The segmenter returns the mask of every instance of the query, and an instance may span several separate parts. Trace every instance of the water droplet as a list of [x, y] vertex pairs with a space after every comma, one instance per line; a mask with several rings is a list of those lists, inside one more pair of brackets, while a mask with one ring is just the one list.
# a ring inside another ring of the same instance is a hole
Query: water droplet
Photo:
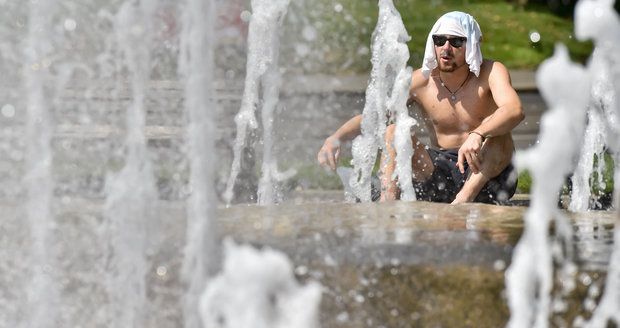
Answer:
[[252, 14], [252, 13], [246, 10], [245, 10], [241, 12], [240, 15], [241, 20], [245, 22], [249, 22], [251, 20]]
[[493, 268], [497, 271], [501, 271], [505, 269], [506, 268], [506, 264], [505, 261], [501, 260], [496, 260], [493, 265]]
[[156, 273], [159, 277], [163, 277], [167, 275], [167, 268], [164, 266], [160, 266], [156, 268]]
[[595, 284], [596, 285], [591, 285], [591, 286], [588, 290], [588, 296], [591, 297], [597, 297], [599, 296], [601, 291], [599, 287]]
[[360, 55], [368, 55], [370, 52], [369, 48], [365, 46], [360, 46], [362, 47], [359, 47], [357, 52], [359, 56]]
[[593, 299], [587, 298], [583, 303], [585, 309], [591, 312], [592, 311], [596, 308], [596, 303]]
[[302, 31], [302, 35], [307, 41], [311, 41], [315, 40], [317, 36], [317, 32], [315, 28], [312, 26], [305, 26]]
[[334, 10], [337, 12], [342, 12], [343, 8], [342, 4], [338, 3], [336, 5], [335, 3]]
[[536, 31], [532, 31], [529, 35], [530, 41], [534, 43], [538, 43], [541, 39], [541, 35]]
[[296, 54], [300, 57], [304, 57], [308, 55], [310, 53], [310, 49], [306, 44], [302, 43], [297, 43], [295, 46], [295, 50]]
[[77, 22], [74, 19], [68, 18], [64, 20], [64, 26], [65, 30], [71, 32], [75, 30], [77, 26]]
[[584, 273], [580, 275], [580, 279], [581, 283], [585, 286], [589, 286], [592, 282], [592, 277], [591, 279], [590, 275]]
[[342, 312], [337, 315], [336, 320], [339, 322], [347, 322], [349, 319], [349, 314], [346, 312]]
[[308, 267], [301, 265], [295, 268], [295, 273], [302, 276], [307, 274], [308, 272]]
[[15, 114], [15, 107], [11, 104], [5, 104], [0, 110], [0, 112], [4, 117], [9, 118], [13, 118]]

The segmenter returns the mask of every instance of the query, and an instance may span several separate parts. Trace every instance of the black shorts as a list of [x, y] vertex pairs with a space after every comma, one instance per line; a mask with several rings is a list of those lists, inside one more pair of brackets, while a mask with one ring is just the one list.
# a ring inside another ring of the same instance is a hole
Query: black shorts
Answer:
[[[419, 200], [449, 203], [453, 201], [457, 193], [461, 190], [470, 171], [466, 162], [465, 165], [465, 173], [461, 174], [456, 164], [458, 161], [458, 149], [436, 149], [426, 148], [434, 166], [434, 171], [430, 178], [424, 182], [413, 181], [417, 199]], [[505, 204], [515, 194], [517, 183], [517, 171], [510, 163], [498, 176], [490, 180], [483, 188], [474, 201], [478, 202], [494, 204]]]

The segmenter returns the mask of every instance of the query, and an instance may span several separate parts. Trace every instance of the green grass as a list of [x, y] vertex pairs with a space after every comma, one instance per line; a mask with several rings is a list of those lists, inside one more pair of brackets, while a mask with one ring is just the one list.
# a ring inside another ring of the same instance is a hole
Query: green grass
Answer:
[[516, 194], [517, 193], [524, 193], [526, 194], [530, 192], [532, 184], [532, 178], [530, 174], [527, 170], [523, 170], [525, 171], [520, 172], [518, 177]]
[[[612, 157], [609, 153], [605, 153], [604, 158], [605, 163], [603, 167], [601, 183], [599, 184], [598, 172], [594, 172], [590, 178], [590, 184], [592, 187], [592, 193], [595, 195], [599, 195], [613, 192], [614, 180], [614, 162]], [[595, 157], [594, 163], [594, 167], [597, 167], [599, 158]]]
[[288, 182], [291, 186], [291, 188], [301, 187], [305, 189], [334, 190], [342, 190], [343, 188], [341, 181], [337, 174], [318, 165], [309, 165], [300, 165], [295, 167], [297, 174]]
[[[604, 159], [605, 162], [603, 167], [601, 183], [599, 183], [598, 172], [593, 172], [590, 178], [591, 193], [595, 196], [599, 196], [612, 193], [614, 188], [614, 162], [612, 156], [605, 152]], [[519, 173], [517, 187], [517, 193], [530, 193], [533, 181], [529, 171], [525, 170]], [[594, 168], [598, 167], [598, 159], [595, 155], [594, 162]], [[563, 186], [563, 193], [568, 193], [569, 190], [568, 186]]]
[[[574, 60], [584, 62], [592, 51], [592, 44], [588, 42], [577, 42], [573, 35], [573, 23], [571, 18], [558, 16], [544, 6], [530, 5], [523, 9], [516, 8], [508, 1], [471, 0], [467, 1], [449, 0], [394, 0], [396, 6], [412, 39], [408, 44], [411, 55], [409, 66], [420, 67], [427, 35], [435, 21], [444, 13], [455, 10], [465, 11], [473, 15], [480, 24], [483, 34], [482, 52], [485, 58], [499, 60], [512, 69], [534, 69], [545, 59], [552, 55], [554, 46], [558, 41], [566, 44]], [[319, 0], [311, 2], [314, 9], [314, 18], [319, 20], [320, 41], [327, 50], [323, 58], [329, 69], [344, 72], [367, 72], [370, 68], [370, 57], [369, 48], [371, 34], [376, 24], [378, 10], [377, 1], [361, 0], [341, 0], [337, 2], [343, 7], [340, 11], [335, 10], [334, 2], [330, 0]], [[538, 43], [532, 43], [529, 36], [534, 30], [542, 36]]]

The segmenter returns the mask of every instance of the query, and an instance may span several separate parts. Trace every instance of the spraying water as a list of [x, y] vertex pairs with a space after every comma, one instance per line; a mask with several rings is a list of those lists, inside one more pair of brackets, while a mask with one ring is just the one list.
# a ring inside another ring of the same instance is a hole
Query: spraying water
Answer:
[[[620, 40], [620, 19], [614, 8], [614, 0], [582, 0], [576, 5], [575, 16], [575, 29], [576, 35], [580, 40], [592, 39], [596, 47], [589, 66], [591, 76], [595, 78], [594, 95], [604, 111], [607, 119], [606, 131], [607, 141], [615, 163], [614, 188], [614, 206], [617, 212], [620, 207], [620, 139], [620, 108], [617, 103], [620, 96], [620, 62], [616, 55], [619, 50], [618, 44]], [[608, 320], [614, 320], [616, 324], [620, 324], [620, 268], [620, 216], [616, 221], [614, 232], [614, 249], [609, 263], [605, 290], [600, 302], [586, 326], [590, 327], [605, 327]]]
[[[570, 62], [567, 49], [562, 45], [557, 45], [554, 56], [541, 65], [536, 75], [538, 87], [551, 109], [542, 117], [539, 143], [534, 148], [516, 154], [517, 167], [529, 169], [533, 177], [533, 182], [530, 206], [525, 215], [525, 230], [513, 254], [513, 262], [505, 275], [511, 315], [508, 327], [547, 327], [552, 304], [551, 295], [553, 280], [553, 263], [552, 245], [571, 238], [569, 229], [564, 228], [569, 224], [566, 217], [557, 209], [557, 197], [566, 177], [572, 170], [572, 160], [579, 150], [585, 123], [585, 110], [588, 100], [590, 83], [588, 74], [584, 68]], [[551, 221], [554, 220], [559, 240], [550, 240], [548, 233]]]
[[51, 16], [57, 5], [55, 1], [50, 1], [40, 4], [30, 2], [30, 17], [26, 42], [25, 88], [28, 94], [27, 107], [26, 137], [27, 147], [26, 153], [27, 173], [25, 180], [27, 191], [26, 211], [32, 240], [31, 251], [31, 264], [32, 276], [27, 295], [27, 307], [31, 310], [27, 327], [57, 327], [57, 313], [53, 309], [59, 305], [57, 285], [52, 274], [54, 266], [54, 255], [51, 251], [52, 233], [54, 226], [52, 211], [53, 183], [51, 175], [52, 160], [51, 143], [52, 136], [51, 117], [46, 99], [46, 79], [50, 77], [49, 66], [49, 57], [53, 55], [53, 46], [51, 40], [52, 21]]
[[135, 4], [127, 2], [120, 7], [115, 20], [116, 37], [123, 57], [123, 63], [129, 72], [133, 99], [126, 113], [125, 165], [120, 172], [108, 175], [107, 187], [107, 196], [104, 215], [109, 226], [110, 246], [111, 250], [107, 291], [110, 299], [110, 306], [114, 315], [110, 316], [112, 326], [143, 326], [146, 300], [146, 277], [147, 267], [146, 252], [148, 224], [153, 217], [151, 204], [157, 199], [152, 165], [147, 155], [146, 138], [144, 134], [146, 111], [145, 100], [146, 84], [150, 77], [150, 59], [151, 47], [149, 31], [153, 30], [151, 18], [157, 5], [157, 0], [149, 0]]
[[[240, 167], [241, 153], [246, 143], [248, 128], [257, 130], [258, 124], [255, 115], [256, 110], [262, 103], [263, 147], [263, 157], [261, 175], [258, 191], [258, 204], [267, 205], [275, 202], [275, 182], [290, 177], [295, 172], [278, 173], [277, 164], [273, 156], [273, 120], [274, 111], [278, 102], [281, 79], [278, 63], [279, 53], [279, 28], [286, 13], [290, 0], [252, 0], [252, 6], [253, 12], [249, 27], [247, 64], [245, 84], [241, 107], [235, 118], [237, 129], [237, 134], [233, 148], [234, 156], [230, 174], [224, 194], [224, 198], [227, 203], [231, 202], [234, 196], [233, 190]], [[262, 87], [262, 102], [259, 95]]]
[[[408, 87], [409, 83], [406, 79], [407, 71], [405, 67], [409, 54], [406, 44], [410, 39], [399, 14], [391, 0], [380, 0], [379, 5], [379, 18], [372, 37], [372, 69], [369, 83], [366, 90], [366, 99], [361, 126], [361, 135], [354, 139], [352, 147], [353, 158], [352, 162], [354, 170], [349, 183], [355, 195], [363, 202], [371, 202], [371, 176], [373, 167], [376, 161], [377, 153], [382, 146], [386, 129], [386, 124], [388, 101], [393, 105], [389, 106], [397, 113], [397, 120], [401, 118], [401, 123], [397, 123], [398, 134], [397, 147], [401, 159], [411, 158], [411, 153], [407, 147], [411, 148], [404, 139], [410, 139], [410, 128], [414, 123], [406, 119], [406, 97], [408, 97]], [[406, 182], [402, 182], [406, 199], [416, 199], [414, 195]], [[397, 167], [396, 174], [404, 179], [412, 174], [406, 172], [406, 168], [402, 165]], [[400, 74], [398, 86], [394, 83]], [[407, 93], [403, 92], [407, 87]]]
[[[524, 165], [533, 172], [535, 180], [531, 206], [526, 216], [526, 228], [522, 239], [514, 252], [513, 263], [506, 276], [511, 314], [509, 326], [516, 327], [536, 326], [546, 327], [549, 320], [552, 270], [551, 249], [562, 249], [548, 238], [549, 217], [554, 216], [558, 235], [566, 240], [565, 249], [570, 249], [570, 234], [565, 234], [567, 223], [557, 211], [555, 195], [562, 184], [561, 178], [569, 172], [570, 164], [575, 152], [575, 145], [580, 145], [585, 119], [583, 112], [589, 99], [588, 126], [585, 130], [583, 151], [574, 178], [574, 188], [570, 210], [587, 210], [590, 190], [589, 180], [593, 165], [593, 156], [598, 156], [600, 177], [605, 142], [612, 152], [616, 165], [615, 182], [619, 176], [618, 163], [618, 142], [619, 132], [617, 99], [620, 77], [616, 56], [609, 54], [618, 51], [617, 46], [620, 36], [620, 22], [613, 8], [614, 1], [604, 0], [582, 0], [577, 5], [575, 15], [575, 34], [580, 40], [593, 39], [596, 47], [586, 71], [568, 63], [566, 51], [562, 50], [542, 66], [538, 73], [540, 89], [552, 108], [550, 112], [544, 116], [541, 128], [541, 143], [532, 150], [517, 156], [518, 165]], [[609, 318], [619, 322], [618, 316], [620, 275], [618, 269], [620, 249], [618, 221], [615, 230], [615, 247], [610, 261], [605, 293], [587, 326], [605, 327]], [[614, 191], [616, 207], [620, 204], [617, 182]], [[566, 115], [558, 111], [562, 109], [571, 109], [566, 121]], [[561, 148], [561, 153], [548, 157], [543, 156], [551, 153]], [[572, 82], [563, 82], [553, 76], [567, 78]], [[545, 185], [551, 188], [545, 190], [538, 181], [545, 181]], [[549, 129], [559, 138], [548, 144], [553, 138]], [[564, 283], [572, 279], [570, 275], [565, 275]], [[586, 84], [590, 78], [592, 82], [592, 90]], [[574, 85], [579, 80], [580, 86]]]
[[[616, 68], [619, 63], [611, 51], [617, 51], [617, 43], [620, 39], [620, 23], [613, 7], [613, 1], [598, 1], [589, 0], [580, 1], [575, 13], [575, 28], [577, 37], [583, 40], [593, 39], [596, 46], [589, 63], [588, 68], [593, 79], [592, 86], [591, 102], [588, 114], [588, 126], [579, 165], [574, 177], [574, 187], [571, 197], [571, 203], [569, 209], [573, 211], [582, 211], [588, 209], [588, 202], [591, 186], [587, 183], [593, 170], [592, 158], [595, 154], [599, 160], [595, 172], [598, 173], [599, 180], [593, 182], [601, 185], [604, 166], [603, 155], [608, 148], [613, 153], [618, 154], [618, 139], [620, 135], [620, 123], [618, 110], [616, 105], [618, 73]], [[615, 166], [618, 167], [617, 157]]]
[[225, 259], [222, 272], [212, 280], [202, 296], [200, 306], [204, 327], [223, 327], [240, 328], [245, 327], [268, 328], [285, 328], [289, 327], [304, 328], [311, 328], [318, 327], [318, 316], [322, 290], [320, 284], [312, 282], [303, 287], [298, 284], [293, 274], [293, 266], [285, 255], [272, 249], [256, 250], [249, 246], [237, 246], [230, 240], [226, 240], [225, 245]]
[[214, 273], [217, 267], [219, 248], [216, 237], [215, 212], [216, 197], [213, 189], [214, 177], [213, 163], [209, 160], [215, 153], [215, 109], [213, 85], [213, 75], [215, 39], [214, 35], [215, 5], [213, 1], [189, 0], [185, 3], [183, 14], [183, 28], [180, 42], [179, 71], [185, 79], [185, 107], [188, 125], [187, 130], [187, 154], [190, 159], [190, 185], [192, 192], [187, 202], [187, 212], [186, 243], [182, 270], [183, 278], [187, 285], [183, 309], [184, 327], [193, 328], [201, 327], [198, 311], [198, 299], [206, 284], [206, 279]]
[[396, 114], [396, 128], [394, 141], [397, 152], [396, 159], [396, 170], [392, 179], [398, 179], [401, 191], [401, 195], [400, 199], [406, 201], [412, 201], [416, 200], [415, 191], [413, 187], [413, 177], [411, 164], [413, 153], [413, 148], [411, 134], [412, 127], [418, 124], [416, 120], [409, 116], [406, 103], [409, 97], [409, 93], [412, 73], [412, 69], [409, 67], [402, 69], [397, 76], [392, 96], [388, 104], [388, 108]]
[[[590, 179], [593, 172], [598, 172], [598, 181], [593, 182], [602, 185], [602, 179], [604, 167], [604, 158], [605, 150], [604, 135], [605, 127], [602, 115], [602, 108], [593, 104], [588, 108], [587, 117], [587, 125], [585, 133], [583, 145], [578, 164], [572, 178], [572, 183], [571, 200], [569, 206], [569, 210], [575, 212], [588, 210], [590, 206], [590, 198], [592, 187]], [[595, 169], [594, 162], [595, 156], [599, 160]]]

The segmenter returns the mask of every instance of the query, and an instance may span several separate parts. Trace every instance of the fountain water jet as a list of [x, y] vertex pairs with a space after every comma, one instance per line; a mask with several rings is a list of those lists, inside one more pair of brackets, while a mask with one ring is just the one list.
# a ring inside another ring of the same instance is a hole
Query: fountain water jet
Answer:
[[[561, 277], [564, 287], [572, 288], [575, 270], [571, 269], [570, 254], [564, 257], [560, 249], [568, 251], [573, 248], [571, 230], [567, 220], [556, 208], [556, 196], [565, 176], [569, 174], [576, 151], [576, 145], [581, 145], [586, 120], [585, 111], [589, 101], [588, 126], [585, 130], [583, 151], [575, 178], [576, 186], [570, 206], [572, 210], [586, 210], [590, 188], [588, 181], [593, 164], [592, 157], [598, 155], [599, 166], [603, 160], [603, 141], [595, 139], [594, 133], [612, 137], [605, 140], [614, 154], [616, 182], [619, 176], [618, 153], [618, 107], [616, 101], [620, 84], [620, 72], [617, 61], [608, 54], [614, 51], [620, 35], [620, 22], [613, 8], [613, 1], [582, 0], [576, 5], [575, 20], [575, 34], [580, 39], [594, 39], [596, 48], [586, 70], [569, 63], [565, 48], [557, 46], [555, 56], [543, 64], [537, 74], [539, 88], [552, 108], [542, 119], [540, 145], [517, 156], [517, 166], [530, 168], [535, 180], [530, 207], [526, 215], [526, 225], [524, 234], [515, 251], [512, 264], [506, 274], [506, 280], [511, 310], [510, 327], [547, 327], [552, 308], [561, 308], [561, 299], [552, 299], [552, 256], [568, 271]], [[608, 268], [606, 292], [588, 325], [595, 327], [605, 326], [608, 319], [618, 320], [618, 279], [617, 263], [620, 252], [618, 221], [615, 223], [615, 245]], [[556, 234], [563, 245], [548, 238], [550, 217], [555, 218]], [[614, 193], [617, 211], [620, 196], [617, 182]], [[599, 118], [602, 113], [610, 118], [604, 126]], [[566, 109], [569, 115], [559, 113], [561, 109]], [[533, 254], [540, 260], [528, 259]], [[544, 189], [542, 181], [549, 189]]]
[[[563, 45], [558, 45], [552, 58], [543, 63], [537, 73], [537, 83], [543, 96], [550, 106], [549, 111], [542, 118], [539, 143], [531, 149], [517, 153], [516, 162], [518, 168], [527, 168], [533, 176], [532, 199], [525, 216], [525, 230], [521, 239], [514, 252], [513, 262], [505, 275], [511, 313], [508, 327], [547, 327], [552, 305], [551, 297], [553, 277], [553, 263], [552, 244], [559, 242], [550, 240], [548, 231], [553, 218], [557, 228], [560, 241], [570, 240], [571, 236], [563, 236], [561, 232], [566, 232], [567, 219], [557, 208], [557, 196], [564, 182], [564, 178], [572, 171], [572, 159], [577, 153], [585, 123], [585, 108], [587, 104], [590, 81], [585, 69], [570, 62], [567, 49]], [[564, 97], [555, 97], [559, 91]]]
[[[278, 63], [279, 53], [279, 30], [288, 7], [290, 0], [252, 0], [252, 6], [253, 12], [249, 27], [247, 68], [244, 92], [241, 107], [235, 118], [237, 129], [237, 134], [234, 145], [234, 156], [230, 174], [224, 194], [224, 198], [227, 203], [231, 202], [234, 196], [233, 190], [241, 163], [241, 153], [246, 143], [248, 127], [253, 130], [258, 128], [255, 112], [258, 106], [262, 104], [263, 145], [263, 157], [261, 175], [258, 190], [258, 203], [262, 205], [273, 204], [276, 200], [275, 182], [285, 180], [295, 174], [294, 170], [283, 173], [278, 172], [277, 163], [273, 156], [273, 130], [274, 112], [278, 103], [281, 80]], [[262, 103], [259, 99], [262, 86]]]
[[[603, 174], [605, 167], [605, 162], [604, 158], [605, 152], [603, 131], [605, 131], [605, 127], [601, 111], [592, 105], [588, 108], [587, 115], [587, 125], [584, 138], [583, 146], [577, 167], [571, 179], [572, 183], [571, 198], [569, 206], [569, 210], [575, 212], [588, 210], [590, 206], [590, 198], [593, 187], [590, 182], [592, 173], [596, 172], [598, 177], [597, 181], [592, 181], [599, 186], [603, 183]], [[594, 160], [595, 156], [598, 160], [596, 170], [594, 167]]]
[[[363, 202], [371, 202], [371, 179], [372, 169], [375, 164], [378, 150], [383, 148], [383, 144], [386, 128], [387, 108], [396, 112], [397, 138], [396, 142], [400, 155], [398, 159], [405, 161], [411, 157], [409, 132], [411, 127], [415, 124], [407, 114], [406, 103], [410, 81], [407, 77], [409, 70], [405, 68], [410, 55], [406, 43], [410, 40], [399, 13], [394, 6], [392, 0], [380, 0], [379, 5], [379, 18], [372, 36], [372, 67], [369, 84], [366, 89], [366, 102], [363, 110], [361, 128], [361, 134], [353, 140], [352, 150], [353, 156], [352, 164], [354, 169], [349, 179], [349, 184], [354, 195]], [[402, 180], [412, 175], [410, 165], [398, 165], [395, 175], [400, 176]], [[408, 201], [415, 199], [412, 185], [403, 181], [404, 194]]]
[[201, 327], [198, 311], [198, 299], [205, 287], [207, 278], [213, 275], [219, 266], [219, 246], [217, 242], [217, 227], [215, 223], [215, 209], [216, 199], [214, 187], [214, 165], [210, 160], [215, 152], [215, 110], [213, 78], [215, 40], [214, 36], [215, 6], [214, 1], [188, 0], [184, 5], [183, 18], [184, 23], [180, 43], [179, 70], [185, 81], [185, 108], [187, 119], [187, 155], [190, 160], [190, 187], [192, 191], [187, 203], [186, 245], [184, 251], [182, 273], [187, 286], [183, 307], [184, 327], [191, 328]]
[[594, 96], [608, 120], [604, 130], [615, 165], [614, 182], [614, 207], [618, 214], [614, 231], [614, 247], [609, 264], [605, 290], [600, 302], [586, 326], [591, 327], [605, 327], [609, 320], [614, 320], [616, 324], [620, 324], [620, 268], [620, 127], [620, 62], [615, 54], [620, 50], [620, 18], [614, 8], [614, 0], [580, 0], [577, 5], [575, 11], [575, 29], [576, 35], [580, 40], [592, 39], [596, 47], [589, 64], [591, 75], [595, 80]]
[[417, 125], [417, 121], [409, 116], [406, 104], [408, 100], [412, 74], [413, 70], [409, 67], [406, 69], [402, 69], [399, 73], [396, 79], [393, 93], [388, 105], [391, 112], [396, 114], [396, 128], [394, 142], [394, 146], [397, 150], [396, 161], [396, 167], [394, 175], [391, 179], [398, 179], [401, 194], [400, 199], [404, 201], [412, 201], [416, 200], [416, 196], [412, 181], [413, 181], [411, 162], [413, 154], [413, 147], [411, 135], [411, 130], [413, 126]]
[[25, 182], [27, 191], [26, 211], [32, 240], [30, 265], [32, 276], [27, 295], [27, 308], [31, 309], [28, 326], [37, 327], [53, 327], [57, 325], [58, 314], [52, 309], [59, 305], [59, 292], [53, 274], [56, 264], [54, 260], [56, 256], [49, 245], [54, 243], [52, 231], [55, 227], [52, 212], [53, 182], [51, 176], [52, 157], [51, 144], [52, 134], [50, 109], [46, 100], [46, 86], [45, 81], [49, 76], [49, 58], [54, 55], [52, 42], [53, 38], [50, 34], [52, 24], [51, 15], [57, 8], [57, 1], [49, 1], [42, 4], [30, 3], [30, 16], [26, 48], [25, 79], [25, 88], [28, 94], [27, 107], [26, 138], [27, 145], [26, 156], [27, 165]]
[[107, 292], [110, 302], [112, 326], [144, 326], [146, 298], [146, 280], [147, 268], [146, 251], [148, 236], [148, 225], [154, 214], [151, 205], [157, 198], [152, 165], [147, 155], [145, 130], [146, 110], [145, 102], [146, 84], [150, 77], [151, 32], [153, 28], [152, 18], [158, 0], [149, 0], [135, 4], [127, 2], [121, 6], [115, 18], [115, 30], [125, 66], [130, 76], [133, 99], [126, 113], [125, 165], [120, 172], [108, 175], [106, 183], [106, 199], [104, 216], [109, 227], [110, 245], [111, 249]]

